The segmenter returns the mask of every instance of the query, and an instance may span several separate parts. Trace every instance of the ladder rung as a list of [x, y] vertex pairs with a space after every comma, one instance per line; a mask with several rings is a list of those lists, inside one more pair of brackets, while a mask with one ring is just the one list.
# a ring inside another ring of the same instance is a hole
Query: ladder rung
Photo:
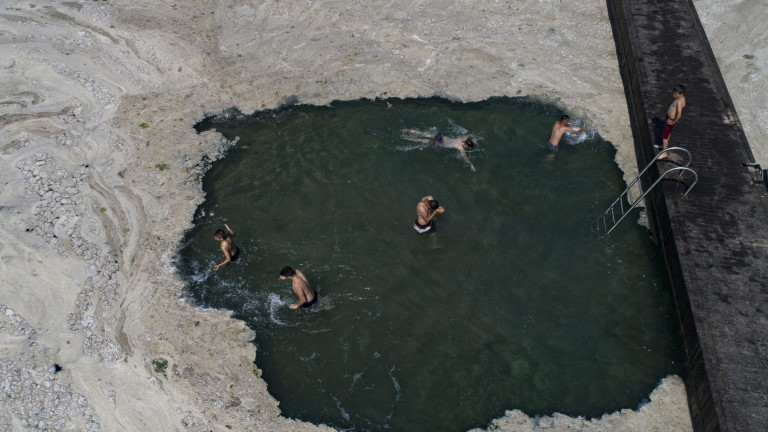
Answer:
[[[694, 177], [693, 183], [688, 187], [683, 195], [687, 196], [688, 193], [698, 181], [698, 176], [695, 171], [687, 167], [691, 161], [691, 155], [686, 149], [679, 147], [670, 147], [659, 152], [651, 161], [636, 177], [602, 215], [598, 218], [597, 223], [598, 233], [600, 230], [600, 218], [602, 220], [605, 231], [601, 237], [605, 236], [613, 230], [624, 218], [628, 213], [636, 207], [652, 189], [661, 182], [667, 174], [674, 171], [678, 171], [677, 179], [680, 179], [684, 171], [692, 173]], [[657, 160], [661, 155], [673, 151], [680, 151], [687, 155], [687, 160], [684, 164], [668, 169], [661, 174], [645, 192], [640, 183], [639, 187], [639, 196], [634, 200], [630, 195], [630, 189], [639, 181], [641, 177]], [[615, 209], [617, 202], [621, 210], [621, 215], [617, 221], [616, 216]], [[623, 200], [626, 195], [629, 207], [626, 211], [623, 205]], [[608, 228], [607, 218], [609, 211], [612, 219], [612, 225]]]

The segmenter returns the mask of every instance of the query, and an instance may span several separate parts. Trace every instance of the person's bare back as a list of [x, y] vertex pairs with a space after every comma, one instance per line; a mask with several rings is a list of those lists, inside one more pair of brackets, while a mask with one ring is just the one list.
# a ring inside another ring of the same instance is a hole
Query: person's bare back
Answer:
[[297, 309], [300, 307], [307, 307], [312, 305], [315, 301], [316, 297], [316, 293], [314, 289], [312, 289], [306, 277], [301, 270], [286, 266], [281, 270], [280, 277], [281, 280], [290, 279], [292, 284], [292, 289], [298, 299], [297, 301], [289, 306], [290, 309]]

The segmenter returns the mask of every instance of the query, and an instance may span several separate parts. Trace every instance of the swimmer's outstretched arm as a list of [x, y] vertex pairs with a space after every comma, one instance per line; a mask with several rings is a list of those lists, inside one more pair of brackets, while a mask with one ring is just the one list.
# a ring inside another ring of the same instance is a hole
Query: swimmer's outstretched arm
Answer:
[[225, 223], [224, 225], [226, 229], [227, 229], [230, 234], [230, 237], [233, 237], [237, 234], [228, 226], [229, 225]]
[[581, 133], [582, 132], [587, 130], [587, 128], [586, 124], [581, 128], [577, 131], [575, 131], [569, 127], [572, 126], [576, 123], [574, 122], [568, 122], [564, 125], [567, 126], [564, 130], [566, 132], [577, 135]]
[[[569, 128], [566, 129], [566, 132], [576, 135], [577, 135], [587, 130], [587, 126], [586, 125], [579, 129], [580, 130], [574, 131], [573, 129]], [[574, 123], [568, 123], [568, 125], [572, 125]]]
[[223, 266], [231, 262], [232, 262], [232, 255], [228, 248], [227, 250], [223, 244], [222, 246], [222, 252], [223, 252], [225, 256], [225, 260], [218, 264], [214, 266], [214, 270], [218, 270]]
[[477, 171], [475, 167], [469, 159], [468, 156], [465, 151], [461, 150], [460, 151], [461, 155], [466, 163], [469, 164], [470, 167], [473, 172]]

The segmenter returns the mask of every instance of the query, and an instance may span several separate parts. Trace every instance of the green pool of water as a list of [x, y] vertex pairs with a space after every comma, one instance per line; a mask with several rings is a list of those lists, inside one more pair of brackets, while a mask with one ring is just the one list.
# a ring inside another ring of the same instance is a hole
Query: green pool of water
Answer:
[[[284, 415], [353, 431], [460, 431], [484, 425], [513, 407], [532, 415], [556, 412], [590, 417], [624, 408], [636, 408], [666, 374], [682, 372], [680, 339], [661, 256], [646, 230], [627, 221], [606, 240], [593, 240], [590, 224], [624, 188], [611, 145], [593, 133], [563, 143], [558, 157], [550, 158], [542, 147], [559, 110], [527, 99], [496, 99], [467, 105], [434, 99], [340, 102], [330, 107], [294, 107], [205, 125], [239, 141], [226, 158], [215, 163], [204, 179], [205, 199], [181, 248], [177, 267], [188, 282], [188, 293], [200, 306], [231, 309], [256, 330], [257, 362]], [[468, 130], [484, 137], [470, 156], [478, 171], [472, 172], [453, 150], [428, 148], [400, 138], [403, 128], [434, 129], [453, 137]], [[278, 279], [280, 269], [287, 264], [304, 270], [321, 299], [311, 310], [293, 311], [286, 307], [295, 300], [288, 283]], [[434, 195], [445, 208], [435, 233], [418, 236], [412, 229], [417, 201], [426, 194]], [[216, 272], [211, 268], [223, 258], [211, 234], [225, 222], [231, 224], [242, 252], [238, 261]]]

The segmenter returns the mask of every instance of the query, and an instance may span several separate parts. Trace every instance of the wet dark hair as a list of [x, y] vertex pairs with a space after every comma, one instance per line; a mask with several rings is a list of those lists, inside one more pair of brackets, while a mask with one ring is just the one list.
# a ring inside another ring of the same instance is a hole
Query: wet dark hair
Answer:
[[681, 84], [679, 84], [673, 88], [673, 93], [685, 94], [685, 86]]
[[469, 136], [462, 142], [469, 148], [473, 148], [475, 145], [475, 137], [473, 136]]
[[432, 199], [434, 200], [429, 200], [427, 203], [430, 209], [435, 210], [439, 208], [440, 206], [438, 202], [439, 201]]
[[228, 236], [226, 232], [222, 229], [219, 229], [215, 231], [214, 236], [217, 239], [226, 239]]
[[567, 115], [563, 114], [562, 116], [561, 114], [560, 121], [568, 120], [571, 118]]
[[288, 277], [293, 276], [297, 273], [295, 271], [292, 267], [288, 266], [284, 266], [286, 267], [283, 267], [280, 273], [281, 276]]

